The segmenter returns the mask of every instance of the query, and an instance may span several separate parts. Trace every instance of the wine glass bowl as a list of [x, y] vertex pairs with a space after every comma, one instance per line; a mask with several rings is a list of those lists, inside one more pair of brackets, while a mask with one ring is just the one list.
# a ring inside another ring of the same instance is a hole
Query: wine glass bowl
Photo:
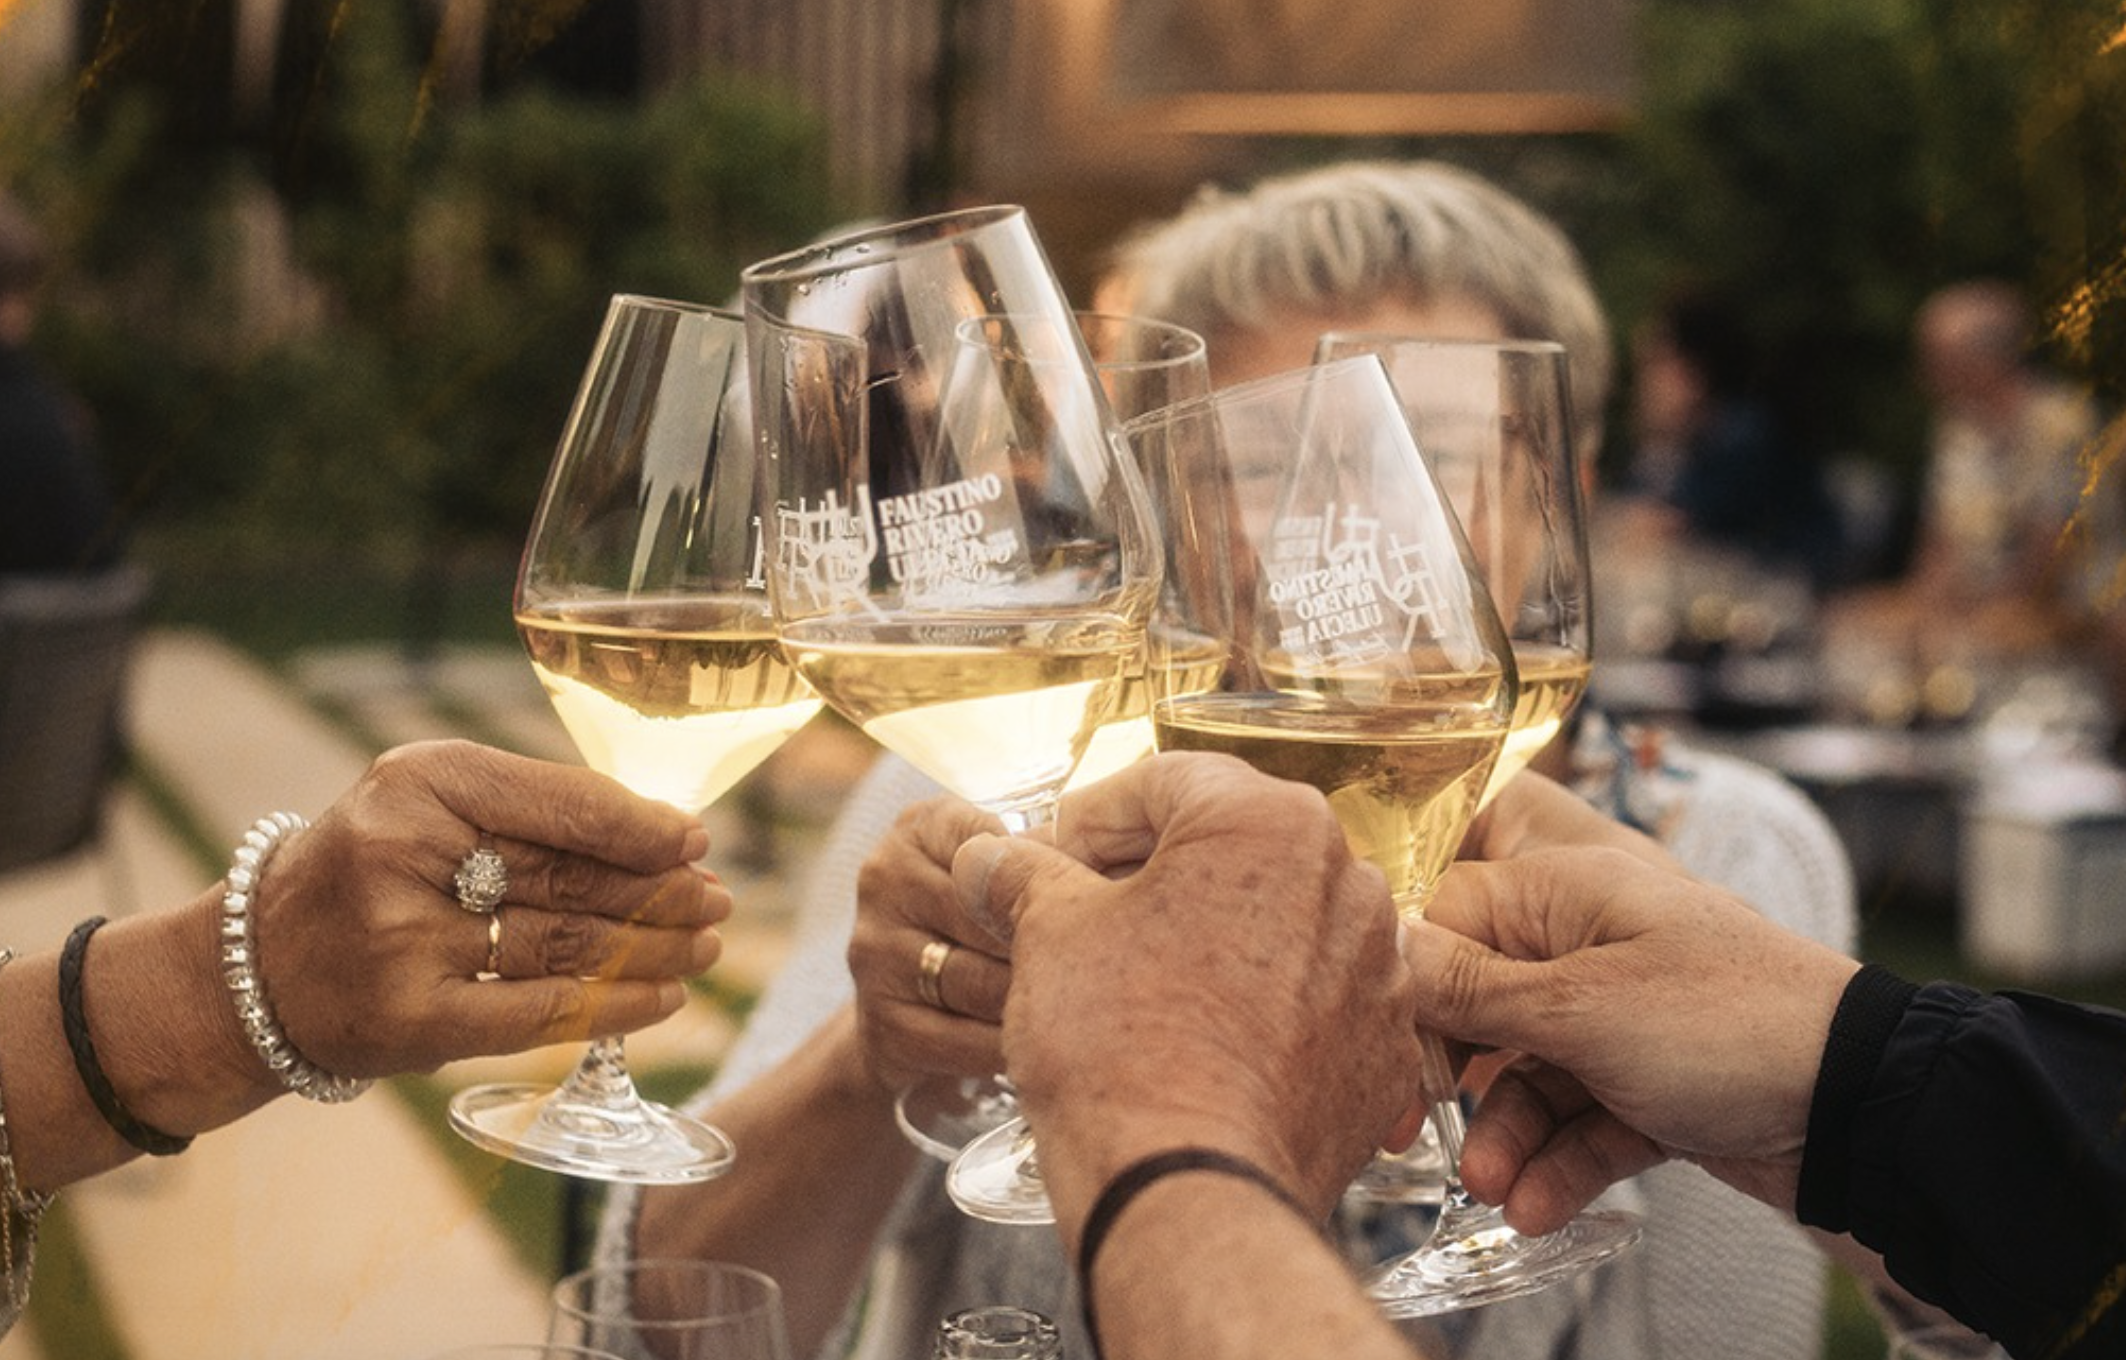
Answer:
[[1317, 345], [1318, 359], [1375, 353], [1389, 373], [1423, 455], [1456, 513], [1512, 645], [1521, 686], [1509, 733], [1482, 800], [1486, 803], [1558, 736], [1586, 688], [1591, 668], [1591, 603], [1585, 479], [1571, 432], [1567, 357], [1562, 346], [1548, 341], [1454, 341], [1354, 332], [1330, 332]]
[[1405, 910], [1420, 907], [1453, 854], [1504, 737], [1517, 686], [1510, 651], [1452, 513], [1421, 459], [1380, 362], [1363, 356], [1253, 381], [1153, 414], [1130, 429], [1167, 468], [1171, 589], [1151, 632], [1153, 722], [1159, 750], [1224, 750], [1267, 772], [1312, 784], [1327, 796], [1355, 852], [1381, 869]]
[[[697, 814], [770, 754], [821, 706], [781, 653], [758, 569], [760, 541], [754, 498], [757, 456], [748, 412], [743, 322], [733, 314], [687, 303], [623, 295], [613, 298], [553, 459], [522, 558], [514, 599], [515, 622], [536, 675], [586, 763], [644, 795]], [[736, 1151], [720, 1129], [640, 1098], [617, 1036], [599, 1036], [562, 1086], [499, 1082], [461, 1090], [449, 1105], [453, 1128], [485, 1149], [547, 1169], [605, 1180], [666, 1183], [708, 1179], [729, 1169]]]
[[781, 1287], [772, 1277], [749, 1267], [719, 1260], [650, 1258], [580, 1270], [560, 1278], [551, 1292], [549, 1343], [605, 1348], [629, 1357], [655, 1357], [659, 1360], [792, 1360]]

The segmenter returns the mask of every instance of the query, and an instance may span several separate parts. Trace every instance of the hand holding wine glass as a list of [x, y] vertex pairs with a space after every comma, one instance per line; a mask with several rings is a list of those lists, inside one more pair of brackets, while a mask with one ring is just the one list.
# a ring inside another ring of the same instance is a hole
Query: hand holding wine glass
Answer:
[[[621, 295], [613, 300], [553, 462], [520, 567], [515, 604], [517, 626], [540, 682], [587, 763], [640, 793], [697, 814], [763, 760], [818, 710], [820, 702], [782, 659], [758, 571], [759, 540], [753, 492], [757, 458], [745, 404], [744, 330], [739, 318], [689, 304]], [[729, 1169], [735, 1151], [720, 1131], [638, 1097], [618, 1037], [599, 1037], [561, 1089], [509, 1082], [470, 1088], [451, 1101], [452, 1126], [471, 1141], [508, 1157], [576, 1175], [652, 1184], [707, 1179]]]

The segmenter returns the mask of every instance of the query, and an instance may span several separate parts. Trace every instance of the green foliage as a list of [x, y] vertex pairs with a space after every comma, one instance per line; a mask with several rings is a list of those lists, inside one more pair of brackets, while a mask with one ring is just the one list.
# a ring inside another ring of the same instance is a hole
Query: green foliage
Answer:
[[[1776, 0], [1747, 4], [1652, 0], [1644, 16], [1642, 104], [1622, 139], [1631, 185], [1627, 215], [1584, 238], [1620, 327], [1628, 328], [1674, 286], [1699, 284], [1736, 299], [1772, 363], [1772, 386], [1819, 448], [1908, 465], [1922, 444], [1908, 361], [1911, 318], [1925, 294], [1946, 281], [1985, 273], [2012, 278], [2055, 307], [2074, 295], [2121, 247], [2120, 54], [2102, 50], [2119, 17], [2109, 0]], [[2097, 342], [2059, 352], [2099, 383], [2119, 379]]]
[[64, 263], [42, 339], [96, 418], [106, 458], [155, 542], [212, 542], [220, 555], [410, 563], [435, 541], [512, 540], [521, 534], [609, 294], [632, 291], [718, 302], [733, 293], [743, 263], [800, 242], [839, 217], [827, 188], [822, 130], [779, 93], [713, 73], [629, 103], [594, 99], [520, 83], [475, 102], [445, 99], [413, 6], [367, 3], [296, 10], [271, 117], [247, 136], [199, 138], [166, 80], [124, 81], [122, 70], [83, 79], [70, 120], [48, 113], [0, 121], [0, 157], [58, 238]]

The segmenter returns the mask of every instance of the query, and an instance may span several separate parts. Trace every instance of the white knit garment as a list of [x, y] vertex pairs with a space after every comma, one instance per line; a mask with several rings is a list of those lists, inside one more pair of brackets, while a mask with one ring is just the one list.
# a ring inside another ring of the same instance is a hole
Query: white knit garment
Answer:
[[[1819, 1352], [1826, 1284], [1824, 1260], [1806, 1236], [1782, 1215], [1721, 1185], [1696, 1167], [1675, 1163], [1648, 1171], [1604, 1200], [1644, 1214], [1644, 1236], [1638, 1247], [1578, 1282], [1464, 1314], [1443, 1325], [1413, 1324], [1412, 1335], [1433, 1353], [1534, 1360], [1808, 1360]], [[817, 1355], [820, 1359], [903, 1360], [927, 1356], [937, 1319], [956, 1309], [1004, 1302], [1043, 1311], [1064, 1329], [1066, 1355], [1089, 1356], [1070, 1270], [1052, 1230], [984, 1224], [961, 1215], [943, 1193], [943, 1165], [927, 1159], [910, 1177], [882, 1233], [868, 1277]], [[1724, 756], [1693, 751], [1674, 758], [1689, 786], [1668, 846], [1693, 874], [1729, 889], [1787, 928], [1850, 953], [1854, 946], [1855, 892], [1843, 848], [1823, 815], [1795, 788], [1767, 770]], [[913, 767], [887, 755], [855, 787], [807, 881], [788, 963], [770, 984], [716, 1080], [690, 1104], [702, 1109], [772, 1070], [854, 993], [844, 954], [854, 917], [857, 868], [905, 806], [941, 791]], [[607, 1203], [596, 1252], [602, 1265], [630, 1256], [639, 1190], [616, 1186]]]

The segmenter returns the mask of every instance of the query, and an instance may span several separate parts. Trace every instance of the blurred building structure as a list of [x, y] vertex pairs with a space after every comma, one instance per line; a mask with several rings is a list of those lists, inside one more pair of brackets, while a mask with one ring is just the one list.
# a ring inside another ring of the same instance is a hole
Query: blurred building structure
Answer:
[[[650, 90], [714, 67], [785, 85], [827, 124], [836, 186], [861, 211], [895, 215], [971, 200], [1026, 202], [1067, 258], [1072, 240], [1095, 238], [1136, 217], [1166, 210], [1199, 181], [1245, 170], [1258, 137], [1562, 131], [1604, 126], [1619, 120], [1631, 101], [1635, 0], [360, 0], [401, 4], [431, 39], [428, 85], [441, 100], [478, 99], [483, 87], [530, 72], [616, 95]], [[203, 0], [177, 8], [152, 0], [17, 0], [0, 6], [0, 98], [74, 70], [182, 9], [185, 42], [215, 47], [228, 72], [230, 121], [241, 125], [286, 77], [291, 23], [303, 0]]]

